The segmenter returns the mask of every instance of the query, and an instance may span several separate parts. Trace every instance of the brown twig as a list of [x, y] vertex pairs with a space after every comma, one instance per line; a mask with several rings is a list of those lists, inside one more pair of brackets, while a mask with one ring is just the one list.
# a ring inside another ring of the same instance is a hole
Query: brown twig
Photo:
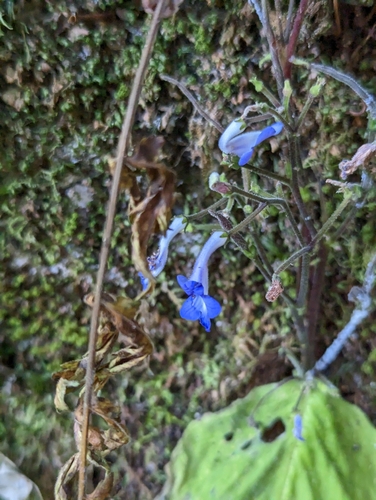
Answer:
[[291, 72], [292, 64], [289, 59], [294, 55], [299, 34], [300, 33], [304, 18], [304, 15], [308, 6], [309, 0], [301, 0], [299, 6], [297, 13], [294, 20], [293, 26], [287, 47], [286, 56], [286, 61], [284, 69], [284, 77], [287, 79], [291, 79]]
[[209, 122], [221, 133], [223, 133], [224, 129], [223, 127], [204, 110], [192, 94], [186, 87], [184, 84], [173, 78], [167, 75], [160, 75], [161, 79], [170, 83], [178, 87], [181, 91], [188, 99], [194, 107], [203, 118]]
[[100, 263], [97, 278], [96, 291], [92, 314], [88, 352], [88, 360], [86, 372], [81, 445], [78, 490], [78, 500], [83, 500], [85, 493], [85, 481], [87, 446], [87, 441], [90, 419], [90, 414], [95, 358], [95, 349], [97, 338], [98, 319], [99, 315], [104, 276], [106, 270], [115, 214], [124, 156], [129, 142], [130, 133], [139, 99], [143, 82], [157, 34], [162, 12], [166, 0], [159, 0], [152, 19], [147, 39], [141, 57], [140, 63], [136, 72], [118, 144], [116, 167], [115, 169], [103, 237], [100, 258]]

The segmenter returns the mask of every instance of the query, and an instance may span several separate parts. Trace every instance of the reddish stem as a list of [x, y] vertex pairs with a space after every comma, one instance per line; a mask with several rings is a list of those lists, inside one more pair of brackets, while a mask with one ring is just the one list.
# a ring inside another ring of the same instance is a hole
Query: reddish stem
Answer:
[[285, 79], [291, 79], [291, 74], [292, 64], [289, 59], [294, 55], [298, 38], [303, 22], [305, 13], [307, 9], [309, 0], [301, 0], [299, 6], [298, 10], [295, 17], [293, 26], [287, 47], [286, 54], [286, 60], [284, 68], [284, 75]]

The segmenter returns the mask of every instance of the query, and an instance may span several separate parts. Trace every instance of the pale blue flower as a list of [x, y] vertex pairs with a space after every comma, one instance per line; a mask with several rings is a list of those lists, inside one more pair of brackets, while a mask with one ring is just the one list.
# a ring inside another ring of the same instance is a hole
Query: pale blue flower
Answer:
[[247, 132], [243, 132], [246, 126], [244, 121], [241, 119], [236, 119], [230, 123], [219, 139], [219, 147], [221, 151], [227, 154], [233, 154], [239, 156], [239, 165], [243, 166], [249, 161], [253, 154], [254, 148], [262, 142], [280, 133], [283, 128], [283, 123], [277, 122], [258, 131]]
[[[153, 277], [157, 277], [163, 270], [167, 262], [169, 245], [173, 238], [178, 234], [185, 228], [187, 224], [186, 220], [182, 217], [175, 217], [167, 230], [165, 235], [161, 237], [157, 251], [147, 258], [149, 269]], [[148, 286], [148, 279], [143, 276], [141, 272], [138, 272], [143, 289], [144, 291]]]
[[178, 283], [189, 297], [183, 304], [180, 310], [180, 314], [183, 319], [192, 320], [199, 320], [200, 324], [209, 332], [211, 327], [211, 320], [220, 314], [221, 310], [221, 306], [218, 301], [208, 294], [208, 262], [210, 257], [213, 252], [226, 243], [225, 233], [218, 231], [213, 233], [202, 249], [195, 263], [192, 274], [189, 279], [181, 275], [177, 276]]

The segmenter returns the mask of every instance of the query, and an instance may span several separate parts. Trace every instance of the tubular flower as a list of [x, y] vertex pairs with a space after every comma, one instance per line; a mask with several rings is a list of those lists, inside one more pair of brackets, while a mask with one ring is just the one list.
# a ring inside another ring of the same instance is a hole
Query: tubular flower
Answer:
[[281, 122], [277, 122], [261, 130], [242, 133], [246, 125], [242, 119], [236, 119], [230, 123], [221, 136], [219, 140], [219, 147], [221, 151], [227, 154], [234, 154], [240, 157], [238, 164], [241, 166], [245, 165], [253, 155], [254, 148], [262, 142], [280, 133], [283, 129], [283, 125]]
[[[175, 217], [167, 230], [165, 235], [161, 237], [157, 251], [147, 258], [149, 269], [153, 277], [157, 277], [161, 273], [165, 266], [167, 261], [169, 245], [172, 239], [178, 234], [186, 227], [187, 223], [182, 217]], [[148, 279], [143, 276], [142, 273], [138, 273], [140, 278], [143, 289], [144, 291], [148, 286]]]
[[192, 320], [198, 320], [208, 333], [211, 327], [211, 320], [220, 314], [221, 310], [221, 306], [218, 301], [208, 294], [208, 262], [210, 257], [213, 252], [226, 243], [225, 233], [218, 231], [213, 233], [202, 249], [195, 263], [192, 274], [189, 279], [181, 275], [177, 276], [178, 283], [188, 296], [186, 300], [183, 304], [180, 310], [180, 314], [183, 319]]

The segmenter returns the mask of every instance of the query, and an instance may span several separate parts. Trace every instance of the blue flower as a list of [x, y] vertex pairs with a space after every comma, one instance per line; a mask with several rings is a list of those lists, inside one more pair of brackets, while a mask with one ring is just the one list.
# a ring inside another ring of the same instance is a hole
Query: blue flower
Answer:
[[183, 304], [180, 310], [180, 314], [183, 319], [192, 320], [198, 320], [208, 333], [211, 327], [211, 320], [220, 314], [221, 310], [221, 306], [218, 301], [208, 294], [208, 261], [212, 253], [221, 246], [225, 244], [226, 240], [225, 233], [218, 231], [213, 233], [202, 249], [195, 263], [191, 277], [189, 279], [181, 275], [177, 276], [178, 283], [188, 296], [189, 296]]
[[238, 119], [231, 122], [219, 139], [219, 147], [221, 151], [227, 154], [234, 154], [240, 157], [238, 165], [243, 166], [249, 161], [253, 154], [254, 148], [262, 142], [280, 133], [283, 129], [283, 125], [281, 122], [277, 122], [259, 131], [255, 131], [243, 133], [246, 126], [245, 122], [241, 119]]
[[[172, 222], [167, 230], [165, 235], [161, 237], [157, 251], [147, 258], [149, 269], [153, 277], [157, 277], [161, 273], [164, 268], [167, 261], [169, 245], [172, 239], [178, 234], [186, 227], [187, 223], [183, 217], [176, 217]], [[146, 290], [149, 284], [149, 280], [143, 276], [143, 275], [140, 271], [138, 274], [140, 278], [143, 290]]]
[[305, 440], [302, 435], [303, 424], [301, 415], [300, 414], [296, 414], [294, 417], [294, 423], [293, 434], [295, 438], [299, 440], [304, 442]]

